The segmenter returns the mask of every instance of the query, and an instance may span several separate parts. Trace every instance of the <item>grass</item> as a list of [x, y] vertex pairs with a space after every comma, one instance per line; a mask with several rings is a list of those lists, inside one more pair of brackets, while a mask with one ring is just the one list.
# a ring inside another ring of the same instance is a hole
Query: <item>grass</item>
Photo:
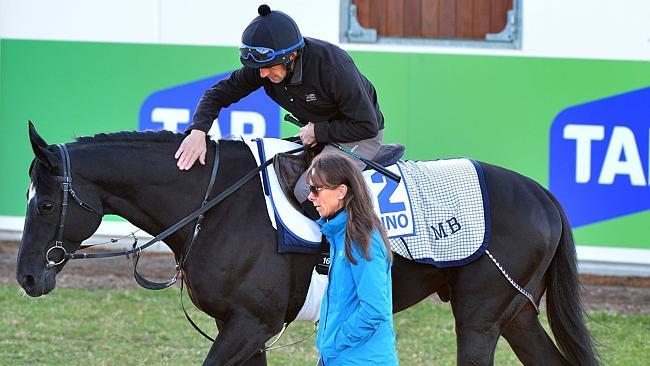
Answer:
[[[185, 319], [180, 307], [177, 288], [154, 292], [139, 289], [113, 291], [60, 289], [43, 298], [33, 299], [22, 295], [16, 286], [0, 286], [0, 365], [194, 365], [201, 364], [211, 344], [195, 332]], [[398, 350], [401, 365], [454, 365], [456, 351], [453, 319], [449, 305], [438, 305], [425, 301], [410, 309], [395, 316], [395, 324], [398, 340]], [[597, 312], [591, 314], [592, 320], [588, 325], [604, 346], [601, 350], [604, 365], [646, 365], [650, 363], [650, 347], [647, 339], [650, 334], [650, 315], [622, 315]], [[315, 336], [298, 345], [269, 352], [269, 365], [316, 365]], [[311, 324], [300, 322], [291, 325], [278, 344], [284, 344], [299, 340], [309, 335], [314, 328]], [[499, 342], [495, 358], [495, 365], [516, 365], [520, 364], [503, 338]], [[207, 316], [192, 309], [191, 315], [202, 328], [212, 334], [217, 332], [213, 322]]]

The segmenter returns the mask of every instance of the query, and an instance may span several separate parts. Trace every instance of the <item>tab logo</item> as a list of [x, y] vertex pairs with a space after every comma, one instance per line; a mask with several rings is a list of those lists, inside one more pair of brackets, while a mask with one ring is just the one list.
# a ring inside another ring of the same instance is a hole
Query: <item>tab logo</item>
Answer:
[[[373, 171], [364, 171], [363, 175], [372, 197], [375, 211], [387, 232], [389, 238], [414, 235], [415, 231], [413, 220], [412, 206], [405, 183], [403, 179], [398, 183], [388, 178], [379, 172]], [[396, 164], [386, 168], [401, 176], [401, 172]]]
[[573, 226], [578, 227], [650, 209], [650, 167], [649, 163], [650, 115], [650, 87], [567, 108], [556, 117], [551, 128], [550, 141], [550, 157], [549, 188], [562, 203]]
[[[229, 76], [231, 72], [226, 73], [157, 91], [149, 95], [142, 104], [139, 115], [139, 130], [159, 130], [163, 129], [182, 132], [189, 126], [196, 107], [203, 93], [218, 81]], [[209, 133], [214, 138], [220, 138], [226, 136], [242, 136], [243, 138], [280, 137], [280, 107], [268, 97], [262, 87], [245, 98], [221, 110]]]

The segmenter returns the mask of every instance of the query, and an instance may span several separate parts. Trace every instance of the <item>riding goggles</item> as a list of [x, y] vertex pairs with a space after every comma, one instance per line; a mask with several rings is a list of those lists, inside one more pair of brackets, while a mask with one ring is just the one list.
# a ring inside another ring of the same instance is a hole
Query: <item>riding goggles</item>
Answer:
[[247, 59], [250, 57], [255, 61], [259, 63], [265, 63], [273, 60], [276, 56], [285, 54], [301, 47], [304, 43], [304, 39], [301, 38], [299, 42], [292, 46], [288, 48], [276, 51], [270, 48], [249, 46], [244, 44], [240, 45], [240, 54], [243, 59]]

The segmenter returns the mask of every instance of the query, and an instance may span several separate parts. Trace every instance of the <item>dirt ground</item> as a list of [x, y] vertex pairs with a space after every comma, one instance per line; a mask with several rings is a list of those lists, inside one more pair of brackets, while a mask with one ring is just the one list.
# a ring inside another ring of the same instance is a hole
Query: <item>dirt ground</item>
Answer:
[[[581, 275], [581, 281], [584, 287], [582, 291], [583, 302], [588, 310], [604, 310], [624, 314], [636, 313], [650, 314], [650, 277], [617, 277], [586, 275]], [[133, 278], [131, 261], [121, 257], [115, 258], [79, 260], [70, 261], [57, 277], [57, 288], [115, 289], [126, 288], [138, 288], [137, 284]], [[171, 255], [155, 253], [145, 253], [140, 260], [138, 267], [139, 272], [149, 279], [160, 281], [168, 279], [174, 275], [175, 262]], [[18, 243], [14, 242], [0, 241], [0, 285], [17, 285], [15, 274], [16, 261], [18, 250]]]

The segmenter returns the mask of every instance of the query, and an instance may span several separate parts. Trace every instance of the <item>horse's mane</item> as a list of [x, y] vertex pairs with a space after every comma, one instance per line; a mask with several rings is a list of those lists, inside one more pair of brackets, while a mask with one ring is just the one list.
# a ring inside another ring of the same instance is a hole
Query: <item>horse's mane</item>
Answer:
[[[160, 130], [158, 131], [123, 131], [108, 133], [99, 133], [92, 136], [82, 136], [76, 138], [76, 143], [81, 145], [99, 143], [124, 143], [129, 144], [135, 142], [162, 143], [178, 142], [187, 136], [183, 133], [174, 132], [166, 130]], [[241, 139], [235, 136], [231, 136], [224, 138], [218, 140], [221, 141], [241, 141]]]
[[79, 144], [104, 143], [119, 142], [123, 143], [144, 142], [157, 143], [176, 142], [187, 136], [183, 134], [165, 130], [159, 131], [146, 131], [142, 132], [138, 131], [124, 131], [108, 133], [99, 133], [92, 136], [87, 136], [77, 137], [76, 142]]

